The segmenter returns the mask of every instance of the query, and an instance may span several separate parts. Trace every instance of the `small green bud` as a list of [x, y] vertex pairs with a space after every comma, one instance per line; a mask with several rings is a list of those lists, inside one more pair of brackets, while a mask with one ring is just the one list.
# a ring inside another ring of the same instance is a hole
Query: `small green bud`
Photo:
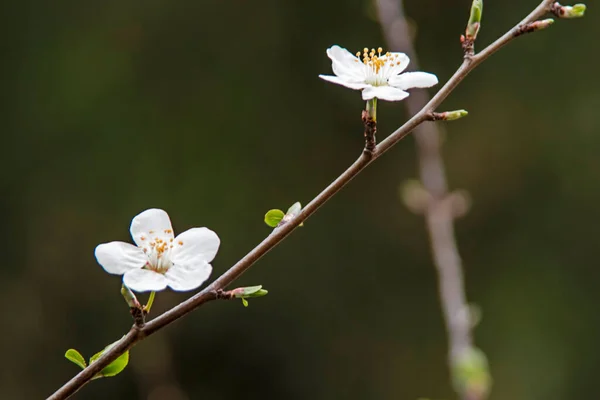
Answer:
[[261, 297], [267, 295], [269, 291], [262, 289], [262, 285], [256, 285], [258, 286], [243, 287], [237, 288], [231, 291], [232, 295], [236, 298], [240, 298], [244, 307], [248, 306], [247, 298], [252, 298]]
[[295, 217], [301, 212], [302, 208], [301, 203], [299, 202], [295, 202], [287, 211], [286, 216], [288, 216], [291, 218]]
[[542, 30], [547, 28], [555, 22], [554, 19], [550, 18], [548, 19], [536, 21], [532, 23], [532, 28], [533, 26], [534, 31]]
[[135, 295], [128, 287], [123, 284], [121, 288], [121, 293], [126, 302], [130, 308], [134, 308], [141, 309], [141, 306]]
[[258, 286], [243, 287], [235, 289], [232, 292], [235, 298], [246, 298], [261, 297], [266, 295], [269, 291], [262, 289], [262, 285], [256, 285]]
[[584, 16], [586, 9], [586, 5], [581, 3], [571, 6], [563, 6], [557, 5], [555, 9], [552, 10], [557, 14], [560, 18], [570, 19], [575, 18], [579, 18]]
[[450, 111], [442, 113], [442, 120], [451, 121], [459, 119], [467, 116], [469, 112], [463, 109], [462, 109], [460, 110]]
[[[302, 206], [300, 202], [296, 202], [288, 209], [286, 214], [283, 219], [285, 223], [286, 222], [294, 218], [299, 215], [302, 209]], [[303, 222], [299, 226], [303, 227]]]
[[469, 21], [466, 30], [466, 38], [470, 40], [475, 40], [479, 31], [481, 23], [483, 7], [483, 0], [473, 0], [470, 15]]

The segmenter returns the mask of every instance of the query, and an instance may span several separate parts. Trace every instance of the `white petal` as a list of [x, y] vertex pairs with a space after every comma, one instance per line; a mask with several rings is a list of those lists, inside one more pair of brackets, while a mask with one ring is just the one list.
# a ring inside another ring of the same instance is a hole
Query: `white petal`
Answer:
[[130, 231], [132, 237], [136, 244], [140, 247], [146, 246], [151, 239], [159, 238], [166, 241], [174, 237], [171, 222], [168, 215], [164, 210], [158, 209], [149, 209], [134, 217], [131, 224]]
[[404, 90], [412, 88], [424, 88], [433, 86], [437, 84], [438, 82], [436, 75], [428, 73], [422, 72], [408, 72], [402, 74], [398, 76], [391, 77], [388, 82], [390, 85]]
[[390, 60], [393, 59], [393, 64], [388, 64], [387, 70], [384, 72], [384, 76], [388, 78], [397, 75], [401, 73], [409, 66], [410, 60], [408, 56], [403, 53], [395, 52], [386, 57], [386, 60]]
[[98, 245], [95, 250], [95, 256], [98, 262], [108, 273], [121, 275], [128, 271], [132, 270], [141, 269], [146, 263], [148, 259], [144, 252], [139, 248], [128, 243], [117, 241]]
[[347, 80], [355, 82], [364, 82], [366, 76], [365, 65], [361, 62], [355, 61], [355, 68], [351, 68], [345, 65], [336, 62], [332, 62], [332, 69], [334, 74]]
[[212, 266], [204, 261], [196, 265], [190, 266], [175, 265], [169, 269], [165, 275], [168, 286], [177, 291], [187, 291], [195, 289], [202, 285], [209, 277], [212, 271]]
[[327, 49], [327, 54], [329, 58], [333, 61], [344, 63], [352, 60], [353, 59], [358, 59], [357, 57], [348, 51], [348, 50], [337, 45], [335, 45]]
[[399, 101], [409, 96], [409, 93], [397, 88], [389, 86], [380, 86], [376, 87], [369, 87], [363, 90], [362, 94], [363, 100], [369, 100], [375, 97], [382, 100], [393, 101]]
[[336, 45], [328, 49], [327, 50], [327, 55], [332, 61], [332, 69], [336, 75], [352, 81], [359, 82], [364, 80], [365, 76], [365, 65], [356, 57], [347, 50]]
[[165, 275], [146, 269], [140, 269], [136, 270], [132, 270], [125, 273], [123, 277], [123, 283], [131, 289], [138, 292], [153, 291], [159, 291], [165, 289], [167, 285], [167, 280]]
[[220, 245], [220, 241], [216, 233], [207, 228], [192, 228], [178, 235], [173, 242], [174, 246], [171, 252], [171, 261], [175, 264], [180, 265], [185, 267], [197, 265], [203, 262], [210, 263], [214, 258]]
[[358, 83], [350, 82], [344, 79], [337, 76], [325, 75], [319, 75], [320, 78], [330, 82], [344, 86], [356, 90], [363, 89], [369, 86], [368, 84], [364, 83]]

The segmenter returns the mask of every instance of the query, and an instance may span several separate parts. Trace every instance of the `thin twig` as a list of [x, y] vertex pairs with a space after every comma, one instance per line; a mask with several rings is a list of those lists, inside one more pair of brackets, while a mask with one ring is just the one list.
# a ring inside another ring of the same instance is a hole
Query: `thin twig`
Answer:
[[188, 314], [205, 303], [218, 298], [217, 292], [223, 289], [239, 277], [259, 259], [286, 238], [298, 225], [306, 220], [372, 162], [413, 131], [416, 127], [432, 118], [432, 113], [442, 102], [473, 69], [495, 52], [516, 37], [517, 28], [522, 24], [531, 22], [548, 12], [553, 1], [544, 0], [530, 15], [519, 24], [475, 56], [466, 59], [450, 79], [427, 104], [403, 125], [391, 134], [377, 146], [372, 155], [364, 151], [355, 162], [307, 205], [296, 218], [281, 226], [279, 230], [270, 235], [233, 266], [211, 284], [200, 292], [147, 323], [141, 329], [135, 326], [120, 340], [97, 360], [66, 383], [47, 399], [60, 400], [68, 398], [87, 383], [99, 372], [119, 356], [143, 339]]

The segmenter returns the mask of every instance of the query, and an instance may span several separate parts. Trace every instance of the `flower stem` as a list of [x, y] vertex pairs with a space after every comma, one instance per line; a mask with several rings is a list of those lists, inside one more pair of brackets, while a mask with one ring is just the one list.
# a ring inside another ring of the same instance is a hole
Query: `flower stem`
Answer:
[[375, 121], [377, 120], [376, 114], [377, 108], [377, 99], [376, 97], [372, 99], [367, 101], [367, 111], [374, 122]]
[[148, 301], [145, 307], [145, 312], [148, 313], [149, 313], [153, 304], [155, 298], [156, 292], [154, 291], [150, 292], [150, 293]]

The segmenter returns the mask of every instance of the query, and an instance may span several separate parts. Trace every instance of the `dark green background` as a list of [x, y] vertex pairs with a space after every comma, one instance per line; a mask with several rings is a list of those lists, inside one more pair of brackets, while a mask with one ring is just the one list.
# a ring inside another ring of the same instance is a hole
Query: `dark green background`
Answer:
[[[332, 71], [324, 49], [337, 43], [354, 51], [384, 44], [369, 1], [243, 0], [25, 1], [2, 2], [2, 137], [0, 217], [1, 262], [0, 397], [5, 400], [45, 398], [78, 371], [62, 354], [71, 346], [88, 356], [125, 334], [132, 322], [119, 291], [120, 278], [106, 274], [92, 256], [97, 243], [129, 239], [130, 218], [148, 207], [167, 209], [177, 233], [194, 226], [208, 226], [222, 239], [212, 278], [223, 272], [270, 232], [261, 220], [266, 210], [309, 201], [359, 155], [363, 145], [360, 94], [319, 80], [316, 75]], [[456, 225], [465, 268], [469, 300], [483, 308], [483, 320], [476, 332], [477, 344], [488, 354], [495, 383], [492, 399], [561, 400], [596, 397], [600, 362], [599, 264], [600, 174], [598, 18], [590, 8], [587, 19], [557, 22], [550, 30], [520, 38], [480, 67], [449, 97], [440, 110], [466, 108], [470, 117], [447, 125], [444, 151], [451, 187], [469, 190], [473, 199], [472, 211]], [[271, 293], [243, 308], [240, 302], [209, 304], [133, 348], [130, 366], [119, 377], [91, 382], [75, 399], [380, 399], [453, 398], [446, 365], [446, 339], [436, 291], [436, 279], [422, 218], [409, 213], [398, 198], [399, 184], [416, 176], [414, 140], [409, 137], [371, 166], [289, 238], [239, 279], [239, 285], [263, 284]], [[406, 11], [415, 23], [421, 66], [446, 81], [462, 60], [458, 38], [468, 19], [469, 0], [406, 0]], [[537, 0], [487, 1], [478, 48], [494, 39], [536, 6]], [[384, 137], [407, 118], [400, 103], [379, 106], [379, 136]], [[160, 292], [153, 314], [189, 298], [190, 293]]]

